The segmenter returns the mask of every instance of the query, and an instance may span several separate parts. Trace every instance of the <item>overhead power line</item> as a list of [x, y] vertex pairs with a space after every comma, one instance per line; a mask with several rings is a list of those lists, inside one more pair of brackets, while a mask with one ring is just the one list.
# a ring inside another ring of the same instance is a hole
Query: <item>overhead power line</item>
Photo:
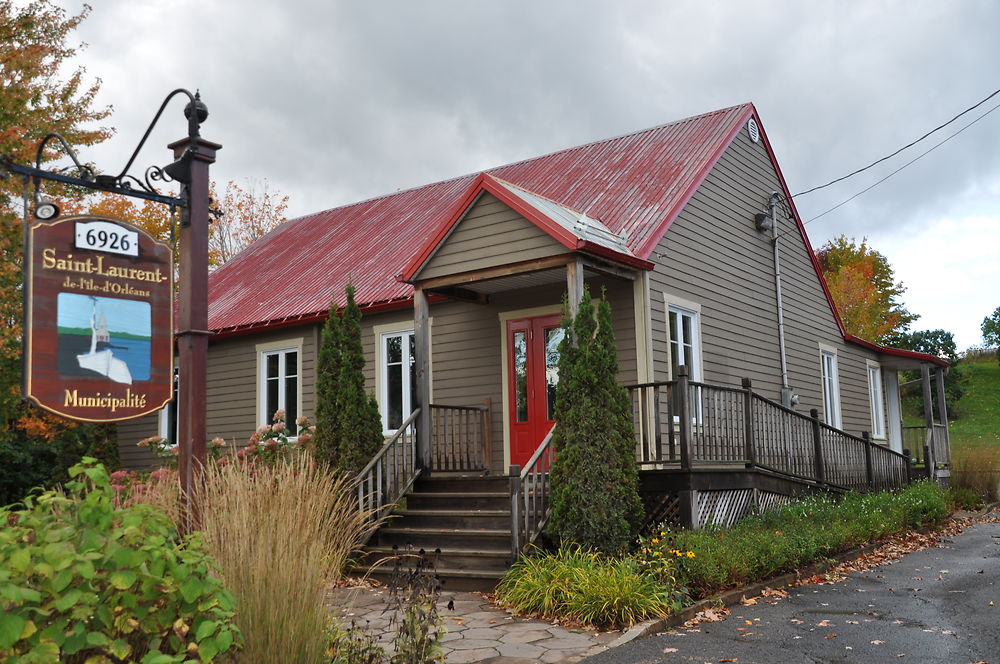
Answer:
[[[909, 148], [924, 140], [933, 134], [951, 124], [963, 116], [979, 107], [1000, 93], [1000, 89], [998, 89], [974, 105], [964, 110], [953, 118], [929, 131], [920, 137], [895, 151], [875, 161], [870, 164], [843, 176], [821, 185], [806, 190], [793, 195], [794, 198], [822, 189], [847, 179], [865, 171], [895, 156]], [[870, 187], [855, 195], [855, 197], [867, 191]], [[885, 178], [871, 186], [873, 187], [885, 179]], [[899, 171], [897, 170], [890, 174], [890, 176]], [[913, 163], [912, 161], [902, 167]], [[967, 126], [971, 126], [974, 122]], [[980, 119], [985, 116], [980, 116]]]
[[804, 222], [803, 225], [810, 223], [835, 210], [882, 183], [909, 166], [960, 134], [993, 112], [1000, 108], [1000, 103], [987, 111], [957, 131], [942, 140], [930, 148], [867, 187], [856, 193], [845, 200]]

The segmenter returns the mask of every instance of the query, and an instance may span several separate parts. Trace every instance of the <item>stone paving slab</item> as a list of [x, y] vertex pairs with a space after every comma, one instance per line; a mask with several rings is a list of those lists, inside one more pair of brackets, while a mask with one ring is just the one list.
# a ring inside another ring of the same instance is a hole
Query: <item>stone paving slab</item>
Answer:
[[[569, 628], [543, 621], [516, 617], [492, 604], [486, 595], [468, 592], [442, 592], [438, 602], [438, 610], [444, 622], [445, 635], [441, 644], [448, 664], [533, 664], [539, 662], [550, 664], [572, 664], [604, 650], [622, 635], [621, 631], [602, 632]], [[364, 627], [384, 644], [391, 643], [390, 615], [386, 608], [391, 595], [385, 587], [358, 586], [332, 588], [328, 597], [330, 606], [346, 619]], [[449, 602], [453, 602], [452, 609], [448, 610]]]

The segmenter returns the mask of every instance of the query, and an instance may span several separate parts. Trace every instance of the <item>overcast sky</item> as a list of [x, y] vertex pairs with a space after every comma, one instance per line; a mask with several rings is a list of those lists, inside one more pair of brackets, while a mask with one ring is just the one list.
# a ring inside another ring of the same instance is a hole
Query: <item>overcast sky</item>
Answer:
[[[113, 106], [114, 139], [81, 155], [107, 173], [120, 170], [165, 95], [175, 87], [199, 88], [211, 113], [202, 135], [223, 145], [212, 175], [218, 181], [267, 180], [271, 188], [289, 195], [291, 217], [625, 133], [742, 102], [754, 102], [793, 194], [838, 177], [897, 149], [1000, 88], [1000, 3], [993, 0], [883, 1], [569, 1], [383, 0], [261, 2], [257, 0], [99, 0], [77, 36], [89, 45], [79, 59], [89, 75], [103, 79], [99, 102]], [[874, 189], [806, 226], [814, 247], [839, 234], [863, 238], [887, 256], [906, 289], [905, 305], [920, 317], [913, 329], [945, 328], [954, 332], [960, 349], [982, 342], [978, 324], [1000, 304], [1000, 119], [998, 110]], [[804, 222], [847, 199], [1000, 103], [1000, 94], [953, 125], [896, 158], [848, 181], [795, 200]], [[168, 163], [165, 144], [187, 133], [179, 99], [167, 110], [138, 164]], [[76, 12], [82, 3], [60, 0], [62, 5]]]

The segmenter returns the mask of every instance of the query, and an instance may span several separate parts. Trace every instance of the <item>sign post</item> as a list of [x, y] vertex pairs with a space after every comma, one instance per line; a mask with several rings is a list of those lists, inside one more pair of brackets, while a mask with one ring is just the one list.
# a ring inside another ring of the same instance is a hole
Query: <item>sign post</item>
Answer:
[[215, 160], [215, 153], [221, 146], [198, 137], [191, 137], [170, 144], [178, 160], [190, 158], [190, 182], [185, 186], [189, 206], [182, 212], [180, 277], [179, 320], [177, 340], [180, 375], [178, 412], [179, 416], [179, 450], [178, 467], [189, 529], [193, 529], [200, 520], [197, 505], [193, 498], [198, 479], [206, 459], [206, 372], [208, 337], [208, 299], [209, 167]]
[[[209, 168], [220, 145], [200, 138], [200, 127], [209, 113], [199, 94], [178, 88], [167, 95], [125, 167], [118, 175], [102, 174], [80, 162], [64, 137], [50, 132], [38, 145], [34, 168], [15, 163], [9, 155], [0, 155], [0, 178], [14, 172], [25, 177], [25, 235], [50, 226], [52, 237], [39, 230], [37, 259], [28, 269], [38, 271], [40, 282], [27, 297], [35, 273], [26, 274], [26, 317], [34, 317], [34, 328], [25, 337], [26, 357], [35, 358], [25, 373], [25, 394], [41, 406], [74, 419], [107, 422], [137, 417], [161, 408], [172, 390], [171, 362], [159, 360], [163, 335], [167, 335], [165, 357], [172, 358], [172, 264], [169, 258], [163, 266], [142, 263], [155, 252], [140, 230], [118, 220], [98, 218], [60, 220], [47, 224], [58, 216], [58, 206], [41, 198], [40, 183], [46, 180], [153, 201], [179, 208], [182, 212], [179, 309], [177, 339], [179, 365], [179, 467], [186, 531], [198, 525], [195, 485], [206, 458], [205, 417], [207, 338], [207, 263], [209, 212]], [[176, 161], [164, 167], [148, 166], [142, 180], [128, 173], [170, 100], [179, 94], [189, 97], [184, 113], [188, 123], [188, 137], [170, 144]], [[76, 176], [40, 168], [48, 143], [56, 141], [73, 161]], [[149, 343], [149, 367], [126, 355], [125, 338], [134, 349]], [[179, 197], [164, 195], [155, 188], [166, 181], [180, 183]], [[28, 178], [34, 183], [34, 216], [44, 222], [29, 223]], [[154, 295], [153, 282], [166, 288], [167, 296]], [[149, 384], [131, 387], [133, 380], [150, 380]], [[36, 251], [26, 249], [25, 264]], [[161, 399], [158, 389], [167, 390]]]

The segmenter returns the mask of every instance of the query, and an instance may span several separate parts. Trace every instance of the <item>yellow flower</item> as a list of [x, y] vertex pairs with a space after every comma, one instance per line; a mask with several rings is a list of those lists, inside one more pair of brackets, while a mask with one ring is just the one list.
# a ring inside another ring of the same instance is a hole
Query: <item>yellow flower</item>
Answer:
[[686, 555], [687, 555], [688, 558], [695, 558], [696, 556], [694, 552], [692, 551], [688, 551]]
[[662, 554], [663, 553], [659, 551], [655, 551], [654, 554], [656, 556], [661, 556]]
[[662, 537], [666, 535], [665, 531], [660, 531], [660, 536]]
[[660, 542], [659, 538], [653, 538], [651, 541], [652, 544], [656, 544]]

